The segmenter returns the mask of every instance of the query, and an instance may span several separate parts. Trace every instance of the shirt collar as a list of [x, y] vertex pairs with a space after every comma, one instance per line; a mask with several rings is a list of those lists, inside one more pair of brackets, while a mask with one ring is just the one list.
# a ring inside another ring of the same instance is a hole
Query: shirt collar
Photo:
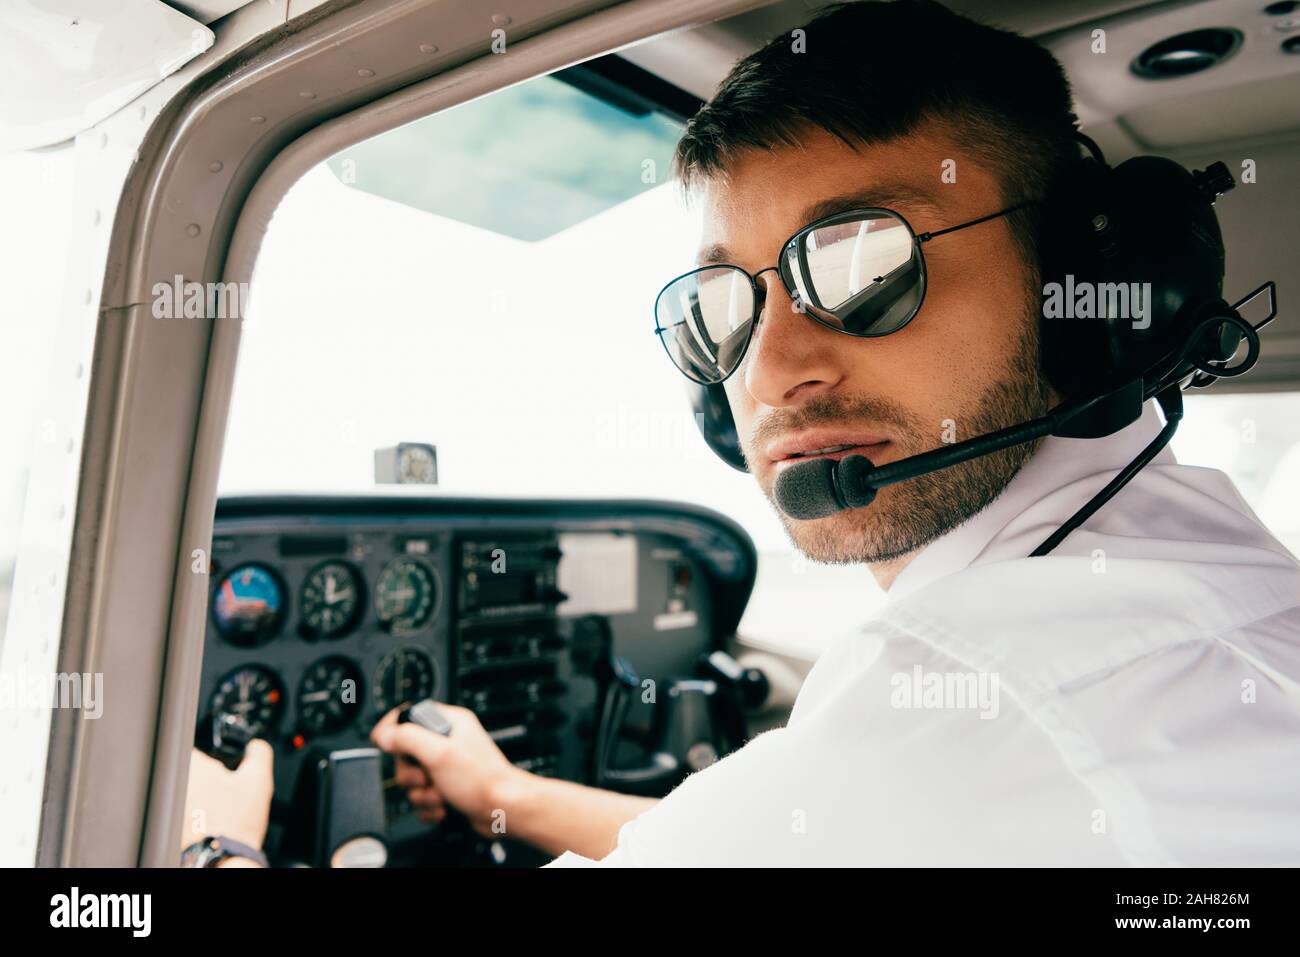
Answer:
[[[1074, 439], [1048, 436], [993, 502], [957, 528], [923, 548], [896, 578], [886, 595], [891, 604], [937, 580], [974, 564], [1025, 557], [1039, 542], [1026, 546], [1022, 535], [1012, 534], [1011, 526], [1026, 524], [1018, 520], [1033, 511], [1033, 526], [1047, 522], [1053, 529], [1063, 523], [1101, 487], [1078, 481], [1105, 472], [1107, 480], [1137, 456], [1164, 426], [1154, 401], [1148, 401], [1140, 418], [1112, 435], [1097, 439]], [[1152, 465], [1177, 463], [1168, 445], [1152, 461]], [[1069, 554], [1069, 537], [1051, 554]]]

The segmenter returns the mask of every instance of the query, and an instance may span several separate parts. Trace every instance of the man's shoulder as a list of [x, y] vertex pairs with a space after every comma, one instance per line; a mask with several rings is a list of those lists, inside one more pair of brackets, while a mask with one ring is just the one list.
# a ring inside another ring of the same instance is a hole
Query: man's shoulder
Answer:
[[1284, 556], [1265, 556], [1250, 562], [1179, 561], [1162, 558], [1114, 558], [1099, 549], [1088, 554], [1035, 557], [975, 565], [930, 584], [889, 606], [865, 631], [883, 637], [903, 635], [932, 646], [976, 668], [997, 668], [1011, 675], [1021, 672], [1051, 683], [1068, 681], [1188, 643], [1214, 643], [1230, 654], [1236, 646], [1252, 647], [1258, 634], [1287, 635], [1300, 647], [1300, 567]]
[[[1292, 690], [1300, 684], [1300, 573], [1282, 561], [1240, 565], [1125, 558], [1094, 566], [1087, 556], [1061, 556], [977, 565], [918, 591], [888, 609], [866, 633], [878, 649], [875, 665], [895, 673], [914, 660], [926, 671], [994, 677], [1005, 707], [1022, 711], [1051, 744], [1070, 774], [1094, 794], [1130, 862], [1235, 863], [1274, 864], [1296, 859], [1295, 825], [1300, 808], [1300, 707]], [[1201, 808], [1222, 808], [1212, 833], [1206, 833]]]

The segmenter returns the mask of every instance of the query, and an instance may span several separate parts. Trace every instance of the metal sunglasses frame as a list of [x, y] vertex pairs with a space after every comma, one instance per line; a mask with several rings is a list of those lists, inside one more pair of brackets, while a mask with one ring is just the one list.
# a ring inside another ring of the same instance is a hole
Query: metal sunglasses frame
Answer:
[[[902, 223], [911, 237], [913, 254], [917, 258], [919, 295], [915, 306], [905, 320], [884, 333], [853, 333], [819, 317], [808, 308], [800, 310], [825, 327], [854, 338], [862, 339], [883, 337], [895, 333], [908, 325], [923, 306], [927, 284], [927, 273], [922, 245], [935, 238], [989, 221], [1037, 204], [1039, 200], [1029, 200], [956, 225], [918, 234], [904, 215], [894, 210], [882, 207], [860, 207], [829, 215], [799, 229], [783, 244], [777, 263], [752, 273], [733, 263], [713, 263], [698, 267], [674, 278], [664, 285], [656, 296], [654, 305], [655, 333], [675, 367], [688, 380], [700, 385], [718, 385], [726, 381], [742, 364], [758, 324], [766, 293], [757, 283], [758, 276], [774, 270], [790, 298], [797, 303], [803, 302], [802, 297], [794, 287], [794, 273], [788, 274], [791, 251], [800, 252], [804, 237], [816, 230], [860, 219], [872, 214], [883, 214]], [[731, 269], [745, 276], [750, 286], [754, 305], [750, 318], [742, 325], [749, 329], [733, 368], [716, 380], [702, 381], [685, 372], [674, 358], [663, 334], [686, 320], [661, 328], [658, 323], [658, 304], [665, 292], [677, 283], [700, 273], [719, 269]]]

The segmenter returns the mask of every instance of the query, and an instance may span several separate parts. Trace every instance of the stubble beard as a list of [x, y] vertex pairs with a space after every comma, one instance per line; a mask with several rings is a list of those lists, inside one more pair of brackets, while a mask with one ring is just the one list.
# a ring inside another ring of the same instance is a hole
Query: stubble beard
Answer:
[[[812, 561], [830, 564], [873, 564], [893, 561], [913, 553], [964, 524], [995, 500], [1042, 443], [1040, 438], [884, 488], [869, 507], [843, 511], [819, 520], [801, 521], [788, 518], [777, 505], [769, 482], [761, 488], [778, 514], [794, 546]], [[1040, 370], [1036, 326], [1028, 321], [1004, 372], [994, 378], [992, 386], [969, 407], [951, 417], [959, 441], [1042, 416], [1048, 410], [1051, 390]], [[902, 450], [908, 456], [943, 446], [943, 423], [924, 423], [892, 403], [876, 401], [861, 404], [828, 399], [812, 401], [802, 410], [797, 427], [866, 419], [895, 425], [895, 443], [914, 436], [916, 445]], [[935, 436], [935, 440], [925, 445], [926, 435]]]

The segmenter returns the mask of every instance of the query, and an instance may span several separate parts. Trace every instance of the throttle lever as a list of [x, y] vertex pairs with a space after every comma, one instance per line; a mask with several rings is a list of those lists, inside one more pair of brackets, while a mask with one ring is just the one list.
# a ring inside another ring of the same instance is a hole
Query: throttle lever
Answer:
[[760, 669], [742, 666], [733, 656], [722, 650], [716, 650], [698, 661], [698, 673], [716, 682], [723, 691], [715, 700], [714, 719], [720, 732], [722, 750], [726, 753], [743, 745], [749, 735], [745, 713], [758, 710], [768, 698], [771, 688], [766, 675]]
[[426, 698], [402, 710], [397, 719], [398, 723], [414, 723], [427, 730], [445, 737], [452, 734], [452, 724], [434, 700], [430, 698]]
[[732, 690], [736, 695], [740, 704], [746, 709], [753, 710], [762, 706], [770, 693], [770, 684], [767, 677], [762, 670], [752, 667], [745, 667], [730, 654], [721, 650], [716, 650], [700, 660], [701, 670], [707, 675]]
[[[229, 770], [235, 771], [242, 762], [248, 744], [255, 736], [251, 727], [239, 716], [232, 714], [214, 714], [200, 728], [200, 739], [197, 743], [200, 749], [218, 761]], [[206, 735], [202, 734], [206, 724]]]

